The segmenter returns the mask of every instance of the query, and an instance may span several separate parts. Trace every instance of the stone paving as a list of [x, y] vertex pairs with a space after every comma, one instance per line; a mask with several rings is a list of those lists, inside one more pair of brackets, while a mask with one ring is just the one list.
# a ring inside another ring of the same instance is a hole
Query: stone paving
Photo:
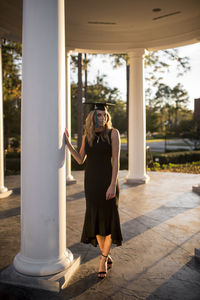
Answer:
[[[83, 187], [83, 171], [78, 171], [72, 173], [78, 183], [67, 187], [67, 247], [76, 255], [81, 255], [81, 266], [70, 282], [67, 288], [58, 293], [27, 288], [17, 287], [4, 284], [0, 284], [0, 300], [28, 300], [85, 299], [89, 300], [108, 299], [117, 299], [180, 300], [200, 300], [200, 263], [194, 259], [194, 247], [200, 248], [200, 196], [192, 192], [192, 186], [200, 183], [200, 175], [158, 172], [149, 172], [150, 180], [149, 184], [131, 186], [124, 183], [124, 179], [127, 174], [127, 171], [120, 171], [119, 177], [120, 181], [120, 214], [123, 238], [123, 246], [112, 248], [112, 256], [114, 260], [114, 266], [108, 273], [108, 277], [100, 281], [97, 277], [97, 273], [100, 256], [99, 248], [95, 248], [90, 245], [84, 245], [79, 242], [83, 223], [85, 208], [85, 203]], [[13, 194], [8, 198], [0, 199], [0, 271], [12, 263], [14, 256], [19, 252], [20, 244], [20, 176], [10, 176], [5, 178], [5, 185], [13, 190]]]

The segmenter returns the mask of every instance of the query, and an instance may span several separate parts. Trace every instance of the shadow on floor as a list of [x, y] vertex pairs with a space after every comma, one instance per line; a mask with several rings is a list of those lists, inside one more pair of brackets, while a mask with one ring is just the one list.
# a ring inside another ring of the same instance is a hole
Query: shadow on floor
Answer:
[[184, 196], [180, 195], [176, 200], [170, 201], [159, 207], [147, 213], [136, 218], [132, 219], [127, 222], [123, 223], [122, 226], [123, 242], [125, 242], [143, 233], [147, 230], [151, 229], [156, 226], [172, 218], [173, 218], [179, 214], [181, 214], [188, 210], [198, 207], [200, 204], [200, 198], [198, 199], [191, 198], [189, 202], [188, 199], [190, 193], [188, 193], [188, 196], [185, 192]]
[[182, 300], [199, 300], [200, 298], [200, 263], [195, 260], [195, 258], [192, 258], [188, 263], [184, 265], [181, 269], [172, 276], [163, 284], [149, 296], [145, 299], [148, 300], [161, 300], [165, 299]]
[[97, 273], [95, 272], [79, 280], [67, 288], [63, 290], [58, 293], [41, 290], [29, 288], [20, 287], [4, 284], [0, 284], [0, 300], [63, 300], [74, 299], [99, 282], [99, 280], [97, 277]]
[[3, 300], [56, 300], [61, 299], [57, 293], [45, 291], [34, 289], [29, 288], [19, 287], [14, 286], [5, 284], [0, 284], [0, 299]]
[[[192, 209], [200, 205], [200, 199], [192, 199], [188, 204], [188, 200], [185, 194], [183, 198], [181, 194], [177, 199], [168, 202], [161, 206], [151, 211], [144, 215], [138, 216], [140, 217], [135, 218], [123, 223], [121, 227], [122, 230], [123, 242], [124, 243], [141, 234], [148, 230], [153, 228], [166, 221], [178, 215], [183, 213], [188, 210]], [[84, 253], [89, 251], [90, 255], [84, 255], [82, 258], [82, 264], [100, 255], [100, 252], [95, 249], [98, 249], [90, 245], [86, 245], [79, 243], [77, 243], [70, 246], [69, 248], [72, 252], [77, 254]]]
[[85, 197], [85, 195], [84, 191], [80, 191], [82, 192], [78, 192], [71, 195], [67, 195], [66, 200], [69, 201], [79, 200]]
[[2, 211], [0, 211], [0, 219], [3, 219], [19, 215], [20, 213], [20, 207], [16, 207], [14, 208]]
[[83, 278], [71, 285], [69, 287], [59, 293], [62, 298], [59, 299], [76, 299], [73, 297], [77, 297], [82, 294], [86, 291], [93, 287], [95, 285], [100, 281], [97, 277], [97, 273], [95, 272], [96, 273], [91, 273], [91, 274]]

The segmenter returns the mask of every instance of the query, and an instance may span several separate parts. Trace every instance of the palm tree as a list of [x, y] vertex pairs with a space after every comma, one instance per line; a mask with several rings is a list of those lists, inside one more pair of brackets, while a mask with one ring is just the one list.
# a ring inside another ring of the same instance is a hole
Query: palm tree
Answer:
[[78, 92], [77, 99], [78, 103], [77, 104], [77, 114], [78, 118], [77, 119], [78, 143], [77, 142], [78, 151], [80, 150], [82, 142], [83, 126], [83, 116], [82, 99], [82, 53], [78, 53], [78, 87], [77, 94]]
[[[86, 52], [84, 55], [83, 66], [83, 68], [85, 76], [84, 92], [85, 103], [86, 102], [88, 102], [88, 90], [87, 92], [88, 86], [88, 66], [90, 62], [90, 59], [88, 59], [87, 54]], [[85, 107], [85, 119], [88, 114], [89, 112], [89, 107], [87, 104]]]
[[186, 90], [184, 90], [183, 86], [179, 83], [171, 90], [172, 98], [175, 103], [175, 125], [174, 123], [176, 130], [178, 126], [178, 113], [179, 109], [187, 104], [189, 99], [188, 94]]
[[127, 54], [113, 54], [109, 56], [113, 58], [114, 58], [113, 64], [113, 68], [117, 68], [123, 65], [125, 61], [126, 65], [126, 105], [127, 121], [126, 125], [127, 131], [127, 151], [128, 149], [128, 133], [129, 115], [129, 85], [130, 71], [129, 58]]

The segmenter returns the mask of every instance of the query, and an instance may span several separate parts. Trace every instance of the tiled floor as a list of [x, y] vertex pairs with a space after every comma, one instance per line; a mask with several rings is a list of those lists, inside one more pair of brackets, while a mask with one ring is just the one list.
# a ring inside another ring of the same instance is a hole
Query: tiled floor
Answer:
[[[79, 243], [83, 223], [85, 208], [85, 203], [83, 187], [83, 181], [84, 173], [82, 171], [72, 173], [77, 180], [75, 185], [67, 186], [67, 247], [76, 255], [81, 255], [82, 262], [78, 271], [74, 276], [66, 289], [57, 294], [50, 292], [22, 288], [5, 285], [0, 285], [0, 299], [45, 299], [85, 299], [89, 300], [108, 299], [137, 299], [200, 300], [200, 264], [194, 258], [194, 247], [200, 247], [200, 196], [192, 192], [192, 186], [200, 182], [200, 175], [167, 173], [150, 172], [150, 183], [143, 185], [131, 186], [124, 183], [127, 172], [121, 170], [119, 175], [120, 183], [120, 206], [119, 206], [123, 237], [123, 245], [112, 249], [112, 254], [114, 261], [114, 265], [107, 278], [101, 281], [97, 280], [97, 273], [100, 254], [99, 249]], [[1, 269], [11, 264], [20, 247], [20, 176], [15, 176], [6, 177], [6, 186], [14, 190], [13, 195], [6, 199], [1, 199], [0, 204], [0, 265]]]

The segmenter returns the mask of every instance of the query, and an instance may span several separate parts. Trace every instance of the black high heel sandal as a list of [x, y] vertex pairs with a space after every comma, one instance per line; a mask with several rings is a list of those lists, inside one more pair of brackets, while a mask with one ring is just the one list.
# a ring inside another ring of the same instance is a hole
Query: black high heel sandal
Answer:
[[113, 261], [110, 255], [108, 255], [107, 264], [108, 269], [111, 269], [113, 265]]
[[[98, 272], [98, 278], [101, 279], [105, 278], [107, 274], [107, 270], [105, 271]], [[107, 259], [109, 257], [102, 254], [102, 258], [103, 257], [107, 258], [105, 259], [105, 263], [107, 264]], [[100, 276], [103, 275], [105, 276]], [[107, 268], [106, 267], [106, 269], [107, 269]]]

